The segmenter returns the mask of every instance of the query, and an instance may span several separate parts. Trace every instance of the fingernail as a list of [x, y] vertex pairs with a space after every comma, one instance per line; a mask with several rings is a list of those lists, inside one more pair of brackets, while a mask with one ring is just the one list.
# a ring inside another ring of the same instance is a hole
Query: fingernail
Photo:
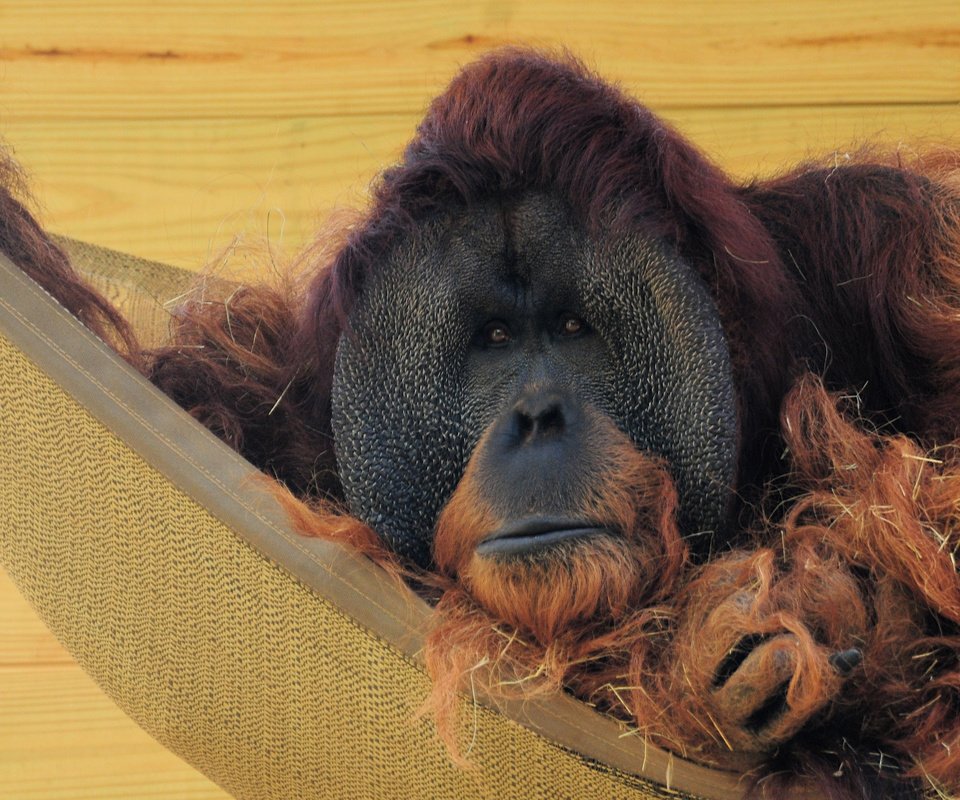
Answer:
[[829, 662], [839, 675], [846, 677], [863, 661], [863, 652], [858, 648], [852, 648], [845, 650], [836, 652], [829, 656]]

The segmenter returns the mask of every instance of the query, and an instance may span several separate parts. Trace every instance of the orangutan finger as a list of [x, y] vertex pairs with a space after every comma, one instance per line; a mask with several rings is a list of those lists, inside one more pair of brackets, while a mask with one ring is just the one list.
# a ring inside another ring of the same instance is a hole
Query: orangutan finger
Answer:
[[771, 737], [780, 742], [801, 726], [803, 720], [792, 720], [786, 700], [787, 688], [798, 664], [796, 639], [788, 633], [767, 638], [744, 637], [732, 653], [740, 658], [740, 663], [731, 669], [729, 659], [722, 664], [730, 673], [719, 676], [724, 680], [714, 691], [713, 698], [725, 730], [730, 731], [738, 746], [753, 749], [771, 742]]

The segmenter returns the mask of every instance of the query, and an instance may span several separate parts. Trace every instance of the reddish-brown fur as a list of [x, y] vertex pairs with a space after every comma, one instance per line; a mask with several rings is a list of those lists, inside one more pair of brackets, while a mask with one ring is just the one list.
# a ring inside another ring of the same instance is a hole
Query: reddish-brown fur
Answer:
[[593, 490], [569, 513], [621, 534], [617, 537], [575, 543], [546, 560], [501, 562], [480, 557], [473, 551], [482, 535], [496, 530], [503, 523], [478, 485], [475, 466], [486, 445], [486, 438], [479, 443], [455, 493], [438, 518], [434, 548], [437, 571], [461, 584], [484, 608], [540, 643], [549, 643], [573, 630], [580, 634], [622, 622], [633, 610], [673, 595], [688, 555], [674, 518], [678, 497], [664, 466], [638, 452], [626, 435], [600, 414], [590, 411], [590, 445], [605, 458], [603, 473], [583, 478]]
[[25, 188], [23, 174], [11, 159], [0, 159], [0, 243], [3, 253], [28, 274], [98, 336], [108, 342], [135, 366], [142, 368], [135, 336], [130, 326], [118, 311], [83, 281], [71, 265], [69, 257], [43, 230], [24, 205]]
[[[764, 634], [777, 642], [750, 665], [751, 691], [789, 682], [787, 700], [792, 712], [773, 732], [781, 738], [798, 733], [797, 720], [813, 722], [757, 774], [757, 796], [778, 797], [799, 772], [817, 780], [827, 796], [859, 797], [872, 778], [870, 771], [858, 772], [855, 753], [836, 750], [845, 737], [870, 749], [860, 757], [900, 762], [903, 772], [956, 789], [960, 784], [960, 583], [954, 560], [960, 546], [960, 460], [952, 449], [928, 453], [907, 437], [870, 434], [842, 414], [816, 379], [801, 379], [784, 406], [783, 427], [791, 455], [793, 489], [799, 493], [782, 522], [771, 521], [754, 531], [749, 548], [736, 549], [701, 566], [677, 560], [661, 591], [619, 611], [581, 619], [572, 605], [537, 605], [552, 574], [508, 572], [504, 577], [488, 566], [478, 587], [472, 574], [472, 533], [497, 527], [474, 510], [484, 505], [472, 490], [469, 468], [450, 505], [460, 529], [448, 530], [447, 509], [441, 519], [437, 546], [452, 551], [440, 561], [467, 566], [441, 598], [427, 649], [428, 665], [436, 683], [429, 704], [456, 753], [454, 692], [468, 687], [494, 693], [531, 695], [566, 688], [625, 720], [662, 745], [699, 760], [726, 766], [742, 765], [741, 752], [772, 752], [771, 744], [723, 721], [744, 701], [713, 688], [715, 664], [746, 635]], [[653, 469], [652, 512], [645, 517], [641, 535], [671, 541], [674, 534], [670, 485], [657, 481]], [[841, 681], [828, 656], [853, 645], [864, 650], [863, 668], [840, 690]], [[620, 564], [610, 575], [629, 576]], [[546, 629], [560, 614], [564, 624]]]
[[[557, 62], [529, 52], [505, 51], [469, 66], [433, 104], [399, 165], [382, 175], [367, 216], [331, 248], [319, 244], [302, 259], [310, 286], [246, 287], [219, 301], [188, 304], [177, 313], [170, 346], [143, 354], [121, 317], [87, 288], [13, 195], [0, 196], [0, 243], [6, 253], [185, 408], [301, 497], [339, 497], [329, 420], [334, 352], [354, 301], [389, 249], [440, 210], [466, 206], [484, 196], [544, 189], [562, 198], [585, 229], [598, 235], [639, 228], [667, 242], [704, 277], [716, 300], [733, 355], [742, 429], [740, 481], [743, 531], [734, 548], [698, 565], [686, 560], [672, 521], [673, 491], [659, 466], [610, 437], [602, 443], [619, 465], [600, 483], [623, 529], [637, 531], [636, 546], [664, 568], [655, 592], [637, 576], [629, 548], [606, 553], [604, 582], [583, 563], [569, 567], [564, 589], [545, 597], [539, 577], [486, 568], [471, 558], [470, 544], [491, 526], [468, 470], [438, 530], [437, 615], [426, 653], [435, 688], [430, 702], [451, 742], [452, 692], [472, 686], [528, 693], [568, 687], [677, 751], [721, 763], [728, 747], [764, 749], [720, 721], [725, 700], [712, 689], [712, 663], [742, 635], [762, 632], [782, 637], [752, 672], [759, 681], [789, 674], [791, 708], [820, 711], [789, 747], [772, 756], [757, 791], [773, 798], [796, 772], [816, 774], [824, 793], [846, 798], [864, 790], [843, 741], [900, 758], [903, 769], [960, 791], [960, 586], [954, 561], [960, 535], [960, 466], [953, 450], [960, 432], [960, 189], [955, 156], [945, 152], [923, 159], [866, 152], [748, 186], [736, 186], [661, 120], [569, 59]], [[302, 529], [347, 542], [403, 571], [363, 526], [331, 511], [314, 516], [288, 499], [285, 504]], [[863, 666], [840, 689], [827, 655], [854, 645], [864, 649]], [[808, 369], [830, 389], [851, 392], [846, 418]], [[579, 593], [573, 606], [559, 602], [566, 591]], [[765, 491], [768, 478], [787, 484]]]

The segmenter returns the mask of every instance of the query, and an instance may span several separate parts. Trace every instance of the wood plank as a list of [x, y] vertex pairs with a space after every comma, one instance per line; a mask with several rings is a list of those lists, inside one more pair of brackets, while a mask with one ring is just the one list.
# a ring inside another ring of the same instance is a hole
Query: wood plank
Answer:
[[0, 796], [17, 800], [98, 800], [109, 798], [224, 800], [228, 795], [137, 727], [92, 681], [54, 639], [13, 586], [8, 576], [0, 569], [0, 675]]
[[[23, 668], [27, 666], [62, 666], [75, 664], [74, 660], [42, 622], [25, 599], [18, 591], [10, 578], [0, 568], [0, 631], [4, 632], [0, 638], [0, 683], [6, 670], [12, 668]], [[0, 722], [0, 736], [5, 726]], [[0, 745], [0, 755], [4, 751]]]
[[450, 3], [443, 0], [355, 0], [331, 3], [254, 1], [244, 4], [242, 14], [231, 0], [153, 2], [149, 0], [91, 0], [85, 3], [6, 0], [0, 8], [0, 114], [4, 120], [73, 119], [267, 118], [324, 115], [406, 114], [423, 108], [463, 63], [494, 47], [512, 43], [571, 49], [609, 78], [618, 79], [658, 108], [833, 104], [943, 103], [960, 101], [960, 5], [954, 0], [861, 0], [752, 3], [747, 0], [654, 0], [642, 3], [585, 3], [578, 0], [500, 0], [484, 3]]
[[269, 238], [273, 245], [295, 250], [308, 240], [330, 211], [364, 205], [368, 181], [396, 158], [416, 123], [416, 116], [405, 117], [313, 118], [286, 120], [172, 120], [159, 126], [152, 122], [76, 121], [69, 123], [47, 122], [3, 126], [2, 133], [27, 171], [45, 224], [61, 233], [169, 263], [197, 269], [238, 237], [252, 243]]
[[[7, 122], [0, 130], [28, 171], [47, 226], [62, 233], [165, 262], [196, 269], [240, 234], [248, 243], [269, 239], [293, 252], [308, 240], [333, 210], [363, 206], [369, 180], [398, 157], [420, 116], [413, 111], [401, 115], [297, 118], [285, 120], [172, 120], [159, 125], [152, 121], [98, 120]], [[890, 143], [960, 139], [960, 104], [931, 106], [891, 106], [662, 110], [667, 117], [732, 174], [744, 178], [777, 170], [809, 155], [827, 153], [874, 137]], [[243, 275], [250, 268], [237, 260], [238, 273]]]

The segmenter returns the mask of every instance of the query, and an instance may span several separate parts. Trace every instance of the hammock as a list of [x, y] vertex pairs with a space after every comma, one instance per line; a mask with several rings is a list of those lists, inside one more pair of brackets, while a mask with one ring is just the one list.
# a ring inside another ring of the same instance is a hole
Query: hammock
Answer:
[[[427, 719], [413, 719], [430, 686], [419, 656], [429, 609], [423, 601], [357, 555], [331, 544], [294, 535], [273, 498], [257, 485], [257, 471], [144, 380], [6, 259], [0, 259], [0, 562], [52, 631], [112, 699], [151, 735], [238, 798], [403, 798], [573, 798], [580, 799], [741, 798], [738, 776], [687, 763], [628, 733], [623, 726], [566, 696], [524, 704], [464, 697], [461, 713], [463, 750], [474, 767], [455, 768]], [[147, 343], [162, 336], [167, 321], [162, 299], [177, 297], [195, 275], [77, 242], [64, 241], [79, 269], [125, 312]]]

